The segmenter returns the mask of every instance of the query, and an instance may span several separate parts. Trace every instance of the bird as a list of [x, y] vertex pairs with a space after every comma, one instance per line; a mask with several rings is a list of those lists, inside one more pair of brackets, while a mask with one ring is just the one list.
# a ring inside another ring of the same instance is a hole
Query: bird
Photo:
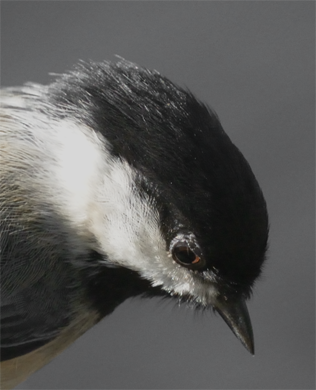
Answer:
[[1, 89], [0, 168], [0, 245], [1, 267], [1, 360], [2, 388], [12, 388], [46, 364], [129, 297], [167, 297], [197, 309], [211, 310], [218, 313], [249, 352], [254, 354], [254, 338], [246, 301], [251, 297], [255, 281], [260, 277], [267, 257], [269, 228], [267, 205], [261, 188], [247, 160], [225, 132], [215, 111], [195, 97], [188, 89], [180, 87], [158, 72], [120, 58], [116, 61], [81, 61], [68, 72], [57, 74], [48, 86], [29, 82], [20, 87], [5, 87]]

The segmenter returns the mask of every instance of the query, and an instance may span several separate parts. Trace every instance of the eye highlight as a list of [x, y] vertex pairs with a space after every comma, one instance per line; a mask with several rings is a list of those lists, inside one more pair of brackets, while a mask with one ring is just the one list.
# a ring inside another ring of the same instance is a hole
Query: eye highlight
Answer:
[[183, 235], [181, 234], [173, 239], [170, 246], [170, 252], [174, 261], [181, 265], [191, 269], [197, 269], [203, 267], [204, 263], [201, 251], [199, 247], [196, 242], [195, 238], [193, 234], [187, 235]]

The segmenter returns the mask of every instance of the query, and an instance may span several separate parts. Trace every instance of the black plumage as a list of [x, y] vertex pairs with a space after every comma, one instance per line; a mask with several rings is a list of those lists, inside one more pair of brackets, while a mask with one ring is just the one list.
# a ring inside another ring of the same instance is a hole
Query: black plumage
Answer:
[[[158, 225], [165, 243], [165, 250], [201, 284], [206, 290], [209, 283], [217, 288], [218, 304], [210, 302], [247, 347], [253, 351], [250, 321], [243, 302], [250, 296], [253, 284], [260, 274], [267, 250], [268, 230], [267, 208], [262, 192], [248, 163], [224, 131], [216, 114], [187, 91], [177, 86], [159, 74], [123, 60], [115, 64], [105, 62], [80, 64], [72, 71], [61, 76], [48, 87], [32, 87], [8, 90], [6, 94], [25, 98], [26, 108], [4, 102], [1, 116], [13, 118], [27, 111], [55, 122], [68, 119], [87, 128], [105, 143], [112, 161], [127, 163], [135, 173], [131, 194], [135, 194], [158, 213]], [[93, 312], [93, 324], [110, 313], [128, 297], [139, 295], [175, 295], [206, 307], [206, 292], [200, 300], [186, 291], [180, 294], [167, 287], [156, 285], [154, 278], [148, 279], [134, 269], [112, 261], [109, 255], [99, 250], [92, 233], [82, 246], [73, 244], [81, 239], [77, 229], [70, 229], [68, 218], [54, 210], [54, 188], [49, 192], [44, 185], [40, 192], [48, 195], [39, 201], [35, 187], [16, 178], [24, 170], [28, 170], [27, 180], [32, 181], [30, 170], [37, 168], [21, 160], [22, 168], [18, 168], [18, 156], [12, 163], [2, 140], [1, 146], [6, 166], [0, 170], [0, 235], [2, 275], [1, 357], [4, 361], [19, 357], [43, 347], [56, 339], [84, 313], [83, 318]], [[36, 143], [35, 135], [24, 129], [23, 142]], [[180, 249], [179, 258], [175, 258], [173, 250], [175, 239]], [[243, 311], [242, 325], [236, 325]], [[84, 325], [78, 332], [78, 337], [85, 329]]]
[[[52, 85], [50, 92], [53, 103], [59, 106], [66, 115], [77, 116], [80, 120], [101, 133], [110, 143], [113, 155], [124, 159], [138, 170], [147, 181], [139, 183], [143, 190], [151, 192], [156, 189], [155, 197], [164, 197], [160, 201], [163, 205], [167, 204], [171, 206], [165, 213], [161, 212], [162, 226], [167, 213], [176, 213], [166, 223], [168, 232], [173, 223], [180, 225], [184, 219], [183, 223], [197, 234], [202, 247], [208, 255], [206, 268], [214, 267], [219, 270], [219, 275], [241, 292], [247, 295], [255, 279], [259, 277], [267, 246], [268, 222], [266, 206], [261, 190], [249, 165], [241, 153], [224, 131], [216, 114], [198, 100], [188, 91], [183, 90], [155, 71], [144, 69], [123, 60], [120, 64], [101, 63], [80, 64], [73, 72], [65, 75]], [[181, 212], [181, 216], [173, 208], [175, 204]], [[177, 231], [178, 226], [172, 228]]]

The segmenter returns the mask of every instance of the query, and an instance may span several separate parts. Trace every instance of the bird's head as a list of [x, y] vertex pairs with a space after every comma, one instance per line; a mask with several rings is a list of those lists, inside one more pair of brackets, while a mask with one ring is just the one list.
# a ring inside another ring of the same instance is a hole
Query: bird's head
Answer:
[[94, 135], [87, 136], [93, 146], [91, 156], [96, 165], [94, 181], [90, 183], [93, 190], [93, 202], [89, 202], [89, 215], [87, 226], [95, 242], [94, 249], [103, 255], [105, 266], [126, 268], [134, 271], [143, 279], [149, 281], [152, 287], [159, 288], [172, 295], [204, 307], [212, 307], [217, 310], [247, 349], [253, 352], [253, 339], [251, 325], [245, 301], [250, 295], [253, 284], [260, 274], [267, 247], [268, 231], [268, 220], [266, 206], [261, 190], [248, 163], [223, 130], [217, 116], [190, 93], [178, 87], [155, 71], [145, 70], [124, 60], [114, 65], [110, 63], [81, 65], [72, 72], [64, 76], [51, 86], [51, 95], [61, 111], [71, 115], [84, 128], [92, 129]]

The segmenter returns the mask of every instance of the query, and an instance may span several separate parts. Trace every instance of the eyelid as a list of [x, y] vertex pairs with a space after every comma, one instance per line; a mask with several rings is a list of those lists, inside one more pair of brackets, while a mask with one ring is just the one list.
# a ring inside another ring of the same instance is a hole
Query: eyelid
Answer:
[[170, 249], [171, 251], [175, 244], [182, 243], [187, 246], [193, 251], [195, 252], [195, 249], [200, 249], [198, 245], [194, 234], [192, 233], [178, 233], [173, 239], [170, 243]]

